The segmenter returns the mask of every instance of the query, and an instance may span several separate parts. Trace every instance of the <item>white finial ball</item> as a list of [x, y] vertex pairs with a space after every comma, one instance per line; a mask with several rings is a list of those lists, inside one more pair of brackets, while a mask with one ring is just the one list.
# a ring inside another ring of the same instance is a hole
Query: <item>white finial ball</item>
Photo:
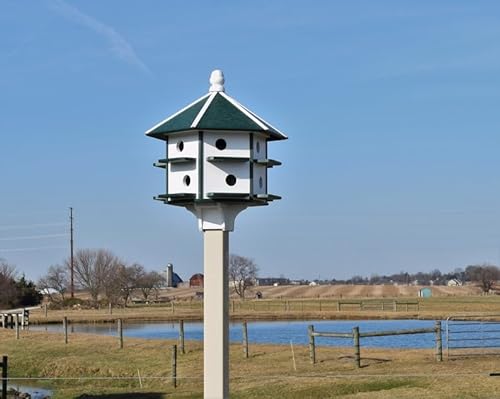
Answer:
[[209, 83], [210, 82], [211, 86], [210, 87], [209, 92], [223, 92], [225, 91], [224, 86], [225, 81], [224, 76], [222, 70], [217, 69], [211, 72]]

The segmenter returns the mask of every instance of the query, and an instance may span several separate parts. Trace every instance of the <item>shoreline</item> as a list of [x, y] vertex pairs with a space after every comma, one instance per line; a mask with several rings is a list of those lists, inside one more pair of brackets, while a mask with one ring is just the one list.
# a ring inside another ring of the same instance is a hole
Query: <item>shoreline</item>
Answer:
[[[308, 345], [294, 345], [294, 356], [297, 370], [293, 366], [289, 345], [249, 344], [250, 356], [244, 359], [240, 344], [233, 343], [230, 347], [230, 363], [231, 395], [244, 399], [285, 397], [296, 399], [305, 398], [341, 397], [363, 393], [372, 399], [385, 399], [389, 397], [405, 397], [450, 398], [469, 393], [485, 397], [494, 397], [500, 388], [500, 381], [491, 379], [489, 374], [496, 364], [496, 359], [480, 358], [436, 362], [434, 349], [361, 348], [362, 369], [354, 368], [352, 348], [317, 346], [316, 364], [311, 364]], [[11, 331], [0, 330], [0, 351], [9, 355], [9, 376], [16, 378], [28, 377], [35, 383], [33, 377], [40, 377], [36, 384], [53, 390], [53, 399], [114, 395], [128, 399], [149, 398], [152, 392], [157, 399], [201, 397], [203, 390], [203, 345], [200, 341], [186, 340], [186, 353], [178, 355], [177, 389], [171, 384], [171, 346], [178, 343], [177, 339], [155, 340], [128, 337], [121, 350], [115, 336], [75, 333], [66, 345], [60, 335], [38, 331], [21, 331], [20, 340], [16, 340]], [[474, 376], [474, 387], [463, 377], [463, 372]], [[138, 369], [143, 379], [141, 384], [138, 380]], [[33, 362], [33, 358], [44, 359], [44, 362]], [[454, 377], [458, 366], [462, 372]]]
[[[245, 321], [249, 322], [268, 321], [296, 321], [319, 320], [445, 320], [451, 316], [461, 320], [473, 319], [478, 320], [478, 319], [495, 321], [500, 321], [500, 313], [484, 312], [483, 313], [473, 312], [467, 313], [463, 312], [454, 314], [430, 313], [415, 313], [397, 312], [384, 314], [364, 312], [346, 312], [341, 314], [333, 313], [325, 313], [312, 312], [310, 313], [284, 314], [279, 313], [273, 314], [246, 314], [232, 315], [229, 320], [231, 322], [240, 322]], [[119, 314], [115, 315], [108, 315], [82, 316], [68, 312], [66, 316], [69, 322], [76, 324], [81, 324], [96, 323], [109, 324], [116, 323], [118, 319], [125, 321], [137, 323], [160, 322], [177, 322], [180, 320], [187, 322], [203, 322], [203, 315], [183, 314], [169, 315], [147, 316]], [[30, 318], [30, 324], [35, 325], [50, 325], [62, 323], [62, 318], [48, 317], [39, 317], [35, 318]]]

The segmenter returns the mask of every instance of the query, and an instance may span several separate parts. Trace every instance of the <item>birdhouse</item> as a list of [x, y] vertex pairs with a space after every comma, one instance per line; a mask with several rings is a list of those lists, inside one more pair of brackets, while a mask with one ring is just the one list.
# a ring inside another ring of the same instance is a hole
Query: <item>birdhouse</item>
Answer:
[[165, 203], [184, 207], [196, 216], [204, 237], [204, 275], [197, 275], [195, 280], [204, 282], [204, 398], [216, 398], [225, 399], [229, 397], [229, 293], [228, 286], [229, 250], [229, 232], [234, 229], [234, 221], [238, 213], [250, 206], [264, 205], [281, 198], [268, 192], [268, 169], [282, 164], [268, 157], [268, 142], [287, 139], [285, 135], [234, 99], [225, 93], [223, 72], [217, 69], [211, 73], [209, 92], [147, 131], [146, 135], [165, 141], [167, 154], [154, 165], [166, 170], [166, 192], [154, 198]]
[[201, 208], [207, 210], [216, 205], [227, 206], [232, 205], [244, 210], [247, 206], [264, 205], [281, 198], [268, 192], [268, 169], [282, 164], [268, 157], [268, 142], [287, 138], [284, 134], [224, 92], [225, 79], [221, 70], [214, 70], [211, 75], [209, 92], [148, 130], [145, 135], [166, 141], [166, 157], [153, 164], [166, 170], [166, 192], [154, 198], [167, 204], [184, 206], [198, 215]]

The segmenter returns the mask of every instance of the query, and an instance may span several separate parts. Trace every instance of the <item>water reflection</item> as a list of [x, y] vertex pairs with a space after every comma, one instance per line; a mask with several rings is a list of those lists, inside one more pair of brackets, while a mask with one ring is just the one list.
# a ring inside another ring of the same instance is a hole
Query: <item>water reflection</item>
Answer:
[[[351, 332], [354, 326], [359, 326], [361, 332], [434, 327], [434, 320], [333, 320], [308, 320], [306, 321], [296, 321], [248, 322], [248, 331], [249, 341], [255, 343], [278, 344], [287, 344], [291, 343], [306, 345], [308, 341], [307, 331], [308, 325], [313, 324], [316, 331]], [[178, 335], [178, 323], [166, 322], [146, 322], [140, 323], [124, 322], [123, 337], [130, 337], [150, 339], [176, 339]], [[421, 334], [413, 335], [363, 338], [363, 346], [367, 347], [420, 348], [434, 348], [434, 334]], [[85, 333], [111, 335], [117, 335], [117, 325], [112, 323], [94, 323], [70, 324], [72, 333]], [[185, 340], [203, 340], [203, 322], [184, 322]], [[331, 346], [351, 346], [352, 342], [348, 339], [335, 339], [318, 337], [316, 342], [320, 345]], [[230, 323], [230, 341], [235, 342], [241, 342], [242, 338], [241, 323]], [[32, 330], [39, 330], [62, 333], [62, 325], [39, 325], [32, 326]]]

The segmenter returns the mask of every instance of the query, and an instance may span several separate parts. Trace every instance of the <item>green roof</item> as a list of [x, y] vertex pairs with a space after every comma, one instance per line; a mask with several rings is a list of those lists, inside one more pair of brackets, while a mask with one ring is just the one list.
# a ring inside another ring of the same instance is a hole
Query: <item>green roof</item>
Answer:
[[165, 140], [169, 134], [179, 132], [198, 130], [218, 130], [241, 131], [261, 132], [268, 135], [270, 140], [281, 140], [287, 138], [284, 134], [246, 108], [235, 100], [222, 91], [211, 92], [200, 98], [166, 119], [147, 131], [145, 135]]

